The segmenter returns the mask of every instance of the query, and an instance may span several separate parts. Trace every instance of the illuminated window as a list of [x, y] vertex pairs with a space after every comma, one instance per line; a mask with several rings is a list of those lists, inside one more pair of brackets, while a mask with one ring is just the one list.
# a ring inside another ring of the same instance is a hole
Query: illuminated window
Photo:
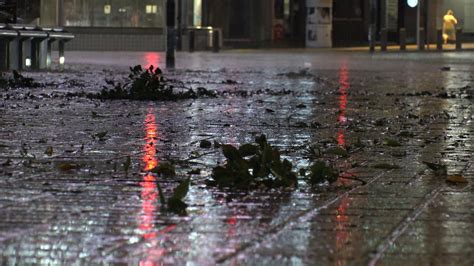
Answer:
[[157, 5], [146, 5], [146, 14], [156, 14], [157, 12]]
[[111, 12], [111, 5], [104, 5], [104, 14], [110, 14]]

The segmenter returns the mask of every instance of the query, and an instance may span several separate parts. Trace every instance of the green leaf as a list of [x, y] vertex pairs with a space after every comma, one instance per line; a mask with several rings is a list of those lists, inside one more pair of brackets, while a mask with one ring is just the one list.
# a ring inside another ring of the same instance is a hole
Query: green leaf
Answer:
[[158, 166], [151, 170], [151, 172], [166, 177], [173, 177], [176, 175], [175, 168], [174, 166], [169, 163], [163, 162], [158, 165]]
[[186, 208], [189, 206], [181, 200], [176, 198], [170, 198], [167, 204], [167, 211], [174, 213], [178, 215], [183, 216], [187, 215]]
[[128, 172], [129, 169], [131, 165], [131, 157], [129, 156], [127, 156], [126, 160], [123, 166], [124, 166], [124, 171], [127, 172]]
[[429, 167], [436, 175], [446, 176], [447, 174], [447, 166], [442, 164], [427, 162], [428, 161], [423, 161], [423, 163]]
[[167, 202], [161, 187], [160, 183], [157, 181], [156, 180], [156, 185], [158, 190], [160, 201], [161, 207], [166, 209], [167, 207]]
[[310, 168], [310, 178], [311, 184], [317, 184], [322, 183], [327, 181], [330, 183], [336, 181], [339, 175], [338, 171], [337, 171], [332, 167], [325, 162], [323, 161], [316, 161]]
[[241, 157], [238, 151], [234, 146], [230, 145], [223, 145], [221, 146], [224, 156], [229, 160], [235, 160], [241, 158]]
[[174, 191], [174, 193], [172, 197], [171, 198], [179, 199], [181, 200], [185, 198], [189, 190], [190, 180], [189, 178], [180, 183]]
[[251, 144], [245, 144], [241, 146], [240, 146], [238, 150], [241, 156], [244, 157], [251, 156], [257, 154], [259, 147], [255, 145]]
[[265, 135], [263, 134], [258, 137], [256, 137], [255, 142], [261, 146], [262, 148], [266, 143], [267, 145], [267, 139]]

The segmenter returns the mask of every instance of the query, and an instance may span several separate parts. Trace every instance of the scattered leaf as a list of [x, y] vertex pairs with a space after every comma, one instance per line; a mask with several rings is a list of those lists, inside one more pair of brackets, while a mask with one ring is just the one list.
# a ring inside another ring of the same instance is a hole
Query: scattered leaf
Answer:
[[318, 161], [314, 163], [313, 163], [309, 170], [310, 171], [310, 175], [309, 176], [311, 184], [318, 184], [326, 182], [332, 183], [332, 182], [336, 181], [339, 175], [339, 172], [335, 170], [332, 166], [323, 161]]
[[425, 161], [421, 162], [423, 163], [429, 167], [436, 175], [442, 176], [446, 176], [447, 174], [447, 166], [442, 164], [434, 163]]
[[206, 140], [201, 140], [200, 143], [200, 148], [203, 148], [208, 149], [212, 147], [212, 143], [210, 141]]
[[45, 151], [45, 154], [49, 156], [52, 156], [53, 152], [53, 147], [52, 146], [48, 146]]
[[[96, 94], [86, 94], [86, 96], [90, 98], [114, 100], [120, 99], [137, 100], [145, 100], [166, 101], [184, 99], [191, 99], [201, 97], [207, 97], [212, 98], [217, 97], [217, 94], [202, 87], [200, 87], [195, 90], [184, 85], [184, 83], [176, 80], [166, 79], [163, 74], [160, 68], [155, 68], [153, 65], [146, 69], [139, 65], [130, 68], [130, 73], [127, 80], [124, 83], [106, 80], [108, 86], [104, 86], [100, 93]], [[72, 93], [67, 96], [84, 96], [84, 93]]]
[[208, 182], [209, 185], [247, 190], [254, 188], [259, 188], [263, 187], [268, 188], [280, 187], [293, 188], [297, 186], [297, 176], [292, 170], [292, 165], [287, 159], [281, 160], [280, 152], [267, 143], [266, 136], [262, 135], [257, 137], [254, 144], [244, 144], [237, 148], [231, 145], [221, 145], [222, 151], [227, 160], [226, 164], [222, 166], [218, 166], [213, 169], [212, 176], [213, 180]]
[[467, 179], [464, 176], [460, 175], [451, 175], [447, 176], [446, 180], [448, 183], [457, 184], [464, 184], [468, 183]]
[[127, 174], [129, 170], [131, 165], [131, 157], [129, 156], [128, 155], [124, 164], [123, 163], [124, 170]]
[[104, 132], [100, 132], [94, 135], [94, 137], [100, 140], [101, 141], [108, 139], [106, 137], [108, 133], [108, 131], [102, 131]]
[[384, 145], [392, 147], [398, 147], [402, 146], [402, 144], [396, 140], [392, 139], [385, 139], [383, 143], [384, 143]]
[[60, 163], [58, 166], [59, 169], [63, 171], [66, 171], [78, 169], [81, 167], [79, 164], [74, 163], [70, 163], [64, 162], [66, 163]]
[[173, 177], [176, 175], [175, 168], [174, 166], [169, 163], [165, 162], [163, 162], [158, 165], [158, 166], [151, 170], [151, 172], [155, 173], [161, 176], [168, 177]]

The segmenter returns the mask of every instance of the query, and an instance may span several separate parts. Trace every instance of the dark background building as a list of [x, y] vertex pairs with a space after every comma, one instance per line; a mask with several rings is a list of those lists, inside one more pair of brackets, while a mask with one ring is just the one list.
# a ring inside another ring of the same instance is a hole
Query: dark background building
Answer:
[[[231, 48], [286, 47], [305, 47], [307, 36], [308, 3], [325, 2], [331, 4], [331, 18], [329, 29], [332, 46], [355, 46], [368, 44], [369, 27], [373, 16], [377, 35], [383, 29], [388, 30], [390, 42], [397, 43], [400, 28], [406, 28], [409, 43], [414, 43], [416, 39], [417, 8], [409, 7], [406, 0], [184, 0], [175, 0], [177, 4], [177, 25], [184, 37], [179, 39], [186, 43], [189, 30], [201, 31], [201, 41], [204, 40], [204, 46], [209, 46], [210, 30], [209, 26], [221, 30], [224, 46]], [[13, 22], [17, 14], [19, 23], [28, 23], [46, 26], [63, 26], [76, 35], [76, 39], [68, 44], [68, 49], [97, 50], [147, 50], [162, 51], [165, 47], [165, 0], [0, 0], [0, 19], [4, 22]], [[420, 23], [426, 31], [426, 39], [433, 44], [436, 39], [436, 30], [442, 28], [442, 18], [448, 9], [452, 9], [459, 21], [458, 27], [463, 28], [466, 37], [474, 34], [474, 0], [422, 0]], [[375, 14], [371, 14], [371, 3], [375, 5]]]

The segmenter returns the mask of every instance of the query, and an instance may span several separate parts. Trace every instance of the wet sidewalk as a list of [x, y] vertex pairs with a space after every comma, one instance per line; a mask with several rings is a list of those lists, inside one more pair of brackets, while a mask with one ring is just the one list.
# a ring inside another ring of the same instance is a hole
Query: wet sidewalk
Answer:
[[[219, 54], [202, 53], [178, 54], [177, 69], [165, 74], [195, 88], [199, 87], [226, 92], [216, 99], [202, 99], [171, 102], [101, 101], [66, 96], [68, 92], [100, 91], [106, 80], [128, 75], [127, 67], [135, 64], [163, 66], [164, 55], [159, 53], [120, 53], [72, 52], [68, 56], [69, 69], [62, 73], [24, 73], [46, 84], [45, 88], [1, 90], [0, 125], [0, 263], [7, 265], [51, 264], [70, 265], [122, 264], [138, 265], [474, 265], [474, 235], [473, 98], [473, 53], [399, 54], [277, 52], [232, 51]], [[342, 171], [335, 184], [309, 187], [303, 181], [295, 191], [262, 190], [249, 193], [213, 188], [205, 185], [213, 167], [225, 161], [219, 149], [202, 149], [198, 143], [203, 139], [236, 145], [249, 142], [262, 133], [297, 167], [310, 164], [307, 148], [345, 147], [349, 152], [349, 157], [322, 155]], [[182, 217], [161, 211], [160, 197], [156, 182], [161, 184], [164, 194], [169, 195], [179, 182], [190, 177], [192, 184], [185, 201], [189, 205], [186, 216]], [[447, 166], [448, 175], [461, 175], [469, 181], [465, 185], [453, 185], [427, 168], [423, 161], [436, 162]], [[187, 161], [176, 165], [177, 177], [165, 178], [147, 172], [157, 164], [172, 161]], [[132, 165], [125, 167], [128, 155]], [[400, 145], [388, 145], [392, 139]]]

